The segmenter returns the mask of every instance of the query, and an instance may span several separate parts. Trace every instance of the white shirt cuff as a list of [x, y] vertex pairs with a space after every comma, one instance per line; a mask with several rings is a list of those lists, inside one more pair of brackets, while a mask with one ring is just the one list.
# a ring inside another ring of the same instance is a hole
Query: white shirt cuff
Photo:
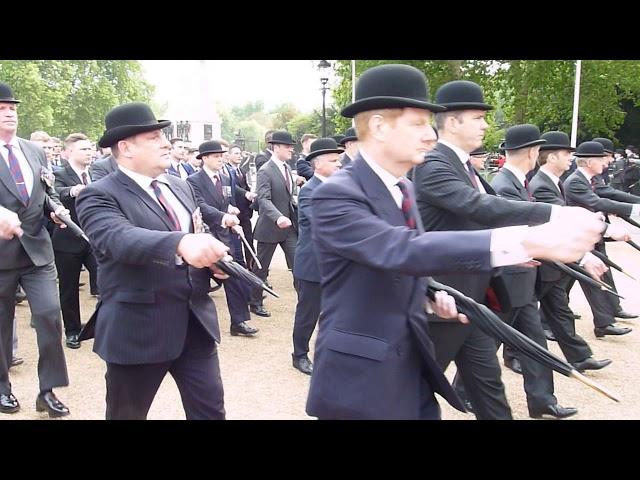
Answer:
[[549, 221], [552, 221], [556, 220], [561, 213], [561, 211], [562, 207], [558, 205], [552, 205], [552, 209]]
[[528, 226], [513, 226], [500, 228], [493, 230], [491, 236], [490, 250], [491, 254], [491, 264], [493, 268], [503, 266], [524, 263], [532, 260], [527, 254], [522, 242], [525, 238], [528, 230]]
[[634, 204], [632, 208], [631, 216], [636, 216], [640, 214], [640, 204]]

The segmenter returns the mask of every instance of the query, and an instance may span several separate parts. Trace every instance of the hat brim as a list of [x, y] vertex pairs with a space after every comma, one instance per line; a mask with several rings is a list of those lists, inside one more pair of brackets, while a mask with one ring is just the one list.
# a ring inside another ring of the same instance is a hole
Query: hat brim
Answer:
[[448, 103], [440, 103], [447, 111], [466, 110], [484, 110], [486, 111], [495, 109], [490, 105], [482, 103], [470, 102], [452, 102]]
[[117, 127], [106, 131], [99, 141], [98, 144], [100, 148], [110, 147], [121, 140], [138, 134], [165, 128], [171, 124], [171, 121], [165, 120], [167, 121], [160, 121], [156, 124], [138, 125], [129, 125]]
[[346, 138], [342, 139], [341, 144], [343, 145], [347, 142], [355, 141], [359, 141], [358, 140], [357, 136], [350, 136], [348, 137], [344, 137]]
[[10, 103], [17, 104], [21, 103], [21, 101], [14, 99], [0, 99], [0, 103]]
[[564, 149], [572, 151], [572, 152], [575, 151], [575, 147], [557, 144], [547, 144], [549, 143], [542, 145], [540, 149], [541, 151], [552, 150], [559, 150]]
[[574, 156], [580, 158], [600, 158], [608, 156], [606, 153], [601, 154], [589, 153], [577, 154], [579, 153], [574, 153]]
[[276, 142], [272, 141], [271, 142], [267, 142], [273, 145], [279, 145], [277, 144], [284, 145], [296, 145], [296, 143], [295, 142], [291, 142], [275, 141]]
[[198, 154], [196, 157], [197, 159], [201, 159], [202, 156], [207, 155], [213, 153], [225, 153], [229, 151], [227, 150], [208, 150]]
[[539, 145], [546, 144], [546, 140], [542, 139], [539, 139], [534, 141], [519, 145], [510, 147], [505, 147], [505, 142], [502, 142], [499, 146], [500, 149], [505, 151], [514, 150], [531, 147]]
[[336, 153], [343, 153], [343, 149], [326, 149], [322, 150], [319, 150], [312, 152], [306, 156], [305, 160], [310, 161], [314, 158], [321, 155], [325, 154]]
[[379, 109], [410, 108], [415, 108], [428, 110], [432, 112], [442, 112], [446, 110], [443, 106], [409, 98], [380, 96], [381, 97], [372, 97], [359, 100], [349, 105], [342, 109], [341, 114], [343, 117], [350, 118], [361, 112]]

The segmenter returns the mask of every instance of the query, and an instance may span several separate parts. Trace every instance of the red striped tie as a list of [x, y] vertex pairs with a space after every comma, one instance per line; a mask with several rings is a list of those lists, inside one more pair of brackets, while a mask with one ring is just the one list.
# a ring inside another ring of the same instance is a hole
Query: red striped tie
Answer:
[[165, 211], [170, 221], [173, 225], [175, 231], [181, 231], [182, 229], [177, 215], [164, 196], [158, 184], [157, 180], [153, 180], [151, 183], [154, 192], [158, 200]]
[[409, 228], [414, 229], [416, 228], [416, 219], [413, 213], [413, 208], [412, 210], [413, 202], [408, 187], [402, 179], [397, 184], [401, 191], [403, 196], [401, 207], [401, 209], [405, 217], [406, 223]]
[[19, 162], [12, 149], [13, 146], [9, 144], [4, 145], [8, 151], [8, 156], [9, 168], [12, 175], [16, 184], [18, 191], [23, 201], [24, 205], [28, 205], [30, 197], [26, 187], [24, 179], [21, 168]]

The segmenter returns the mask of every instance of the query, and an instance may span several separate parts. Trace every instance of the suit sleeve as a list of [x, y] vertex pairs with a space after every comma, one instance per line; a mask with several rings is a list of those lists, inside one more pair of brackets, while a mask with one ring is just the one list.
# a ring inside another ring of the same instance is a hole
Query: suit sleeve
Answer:
[[96, 163], [91, 168], [91, 177], [93, 181], [96, 181], [108, 175], [108, 173], [104, 167], [103, 165]]
[[296, 164], [296, 170], [298, 175], [303, 176], [307, 181], [314, 175], [314, 171], [311, 165], [307, 160], [303, 158], [299, 158]]
[[72, 187], [68, 186], [68, 177], [65, 171], [59, 170], [54, 172], [55, 178], [55, 189], [58, 194], [60, 199], [62, 203], [66, 206], [74, 200], [70, 193]]
[[122, 263], [137, 265], [147, 265], [152, 263], [174, 268], [177, 247], [181, 240], [186, 234], [182, 232], [156, 231], [134, 226], [121, 210], [117, 200], [109, 193], [105, 192], [91, 184], [78, 195], [76, 202], [76, 207], [79, 221], [82, 228], [90, 239], [92, 247], [97, 251]]
[[491, 231], [459, 232], [429, 232], [421, 234], [404, 226], [394, 226], [375, 215], [364, 196], [354, 196], [346, 187], [333, 183], [325, 183], [316, 189], [311, 200], [312, 220], [312, 232], [314, 243], [333, 253], [358, 263], [384, 270], [390, 270], [409, 275], [420, 276], [460, 272], [472, 272], [487, 271], [491, 270], [490, 251]]
[[540, 185], [532, 194], [537, 202], [539, 202], [563, 206], [564, 204], [561, 198], [553, 191], [551, 191], [549, 187], [545, 185]]
[[514, 185], [510, 182], [495, 182], [496, 178], [491, 184], [491, 186], [500, 197], [506, 199], [518, 201], [522, 201], [522, 199], [519, 192]]
[[424, 202], [487, 227], [496, 227], [520, 225], [535, 225], [548, 222], [551, 215], [551, 205], [512, 201], [486, 194], [482, 194], [463, 181], [448, 162], [428, 159], [416, 169], [414, 181], [418, 202]]
[[636, 204], [640, 203], [640, 197], [635, 195], [631, 194], [615, 189], [608, 185], [604, 184], [596, 184], [596, 194], [601, 197], [621, 202]]
[[300, 191], [298, 198], [298, 205], [299, 213], [298, 218], [299, 224], [298, 228], [307, 227], [310, 225], [312, 216], [313, 216], [311, 205], [311, 200], [313, 192], [308, 187], [303, 187]]
[[629, 216], [632, 211], [632, 205], [628, 203], [624, 203], [600, 197], [592, 191], [591, 187], [579, 181], [566, 181], [564, 185], [566, 198], [575, 204], [586, 207], [594, 211], [598, 211], [625, 216]]
[[278, 218], [284, 215], [276, 208], [271, 199], [271, 179], [267, 171], [261, 168], [258, 172], [257, 177], [257, 198], [259, 203], [260, 215], [264, 215], [276, 224]]

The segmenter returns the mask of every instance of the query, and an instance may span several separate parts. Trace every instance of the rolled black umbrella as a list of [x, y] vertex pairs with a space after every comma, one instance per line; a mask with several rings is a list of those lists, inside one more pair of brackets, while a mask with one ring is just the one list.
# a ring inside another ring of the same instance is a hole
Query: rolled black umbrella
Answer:
[[613, 292], [617, 293], [617, 290], [613, 287], [602, 280], [593, 278], [589, 272], [577, 263], [572, 262], [565, 264], [570, 268], [575, 271], [591, 278], [599, 284], [604, 287], [611, 290]]
[[624, 270], [607, 256], [604, 254], [594, 249], [591, 253], [593, 254], [606, 264], [608, 266], [617, 270], [634, 280], [638, 280]]
[[633, 226], [640, 228], [640, 224], [634, 220], [629, 217], [622, 216], [619, 218], [621, 218]]
[[555, 267], [560, 270], [577, 280], [581, 281], [601, 290], [616, 296], [620, 298], [625, 298], [606, 287], [599, 282], [593, 279], [591, 276], [583, 274], [559, 262], [552, 262], [542, 261], [542, 262]]
[[631, 240], [629, 240], [625, 242], [635, 249], [639, 251], [640, 251], [640, 246]]
[[278, 294], [270, 288], [257, 276], [234, 261], [228, 261], [220, 260], [214, 264], [221, 269], [226, 274], [244, 281], [255, 287], [261, 288], [268, 293], [277, 298], [280, 298]]
[[444, 291], [454, 298], [459, 312], [465, 314], [473, 324], [486, 334], [517, 350], [528, 357], [565, 376], [574, 378], [615, 401], [620, 402], [619, 397], [577, 371], [572, 365], [533, 341], [501, 320], [486, 306], [478, 303], [460, 292], [446, 285], [437, 282], [429, 277], [427, 295], [431, 300], [435, 300], [435, 292]]

